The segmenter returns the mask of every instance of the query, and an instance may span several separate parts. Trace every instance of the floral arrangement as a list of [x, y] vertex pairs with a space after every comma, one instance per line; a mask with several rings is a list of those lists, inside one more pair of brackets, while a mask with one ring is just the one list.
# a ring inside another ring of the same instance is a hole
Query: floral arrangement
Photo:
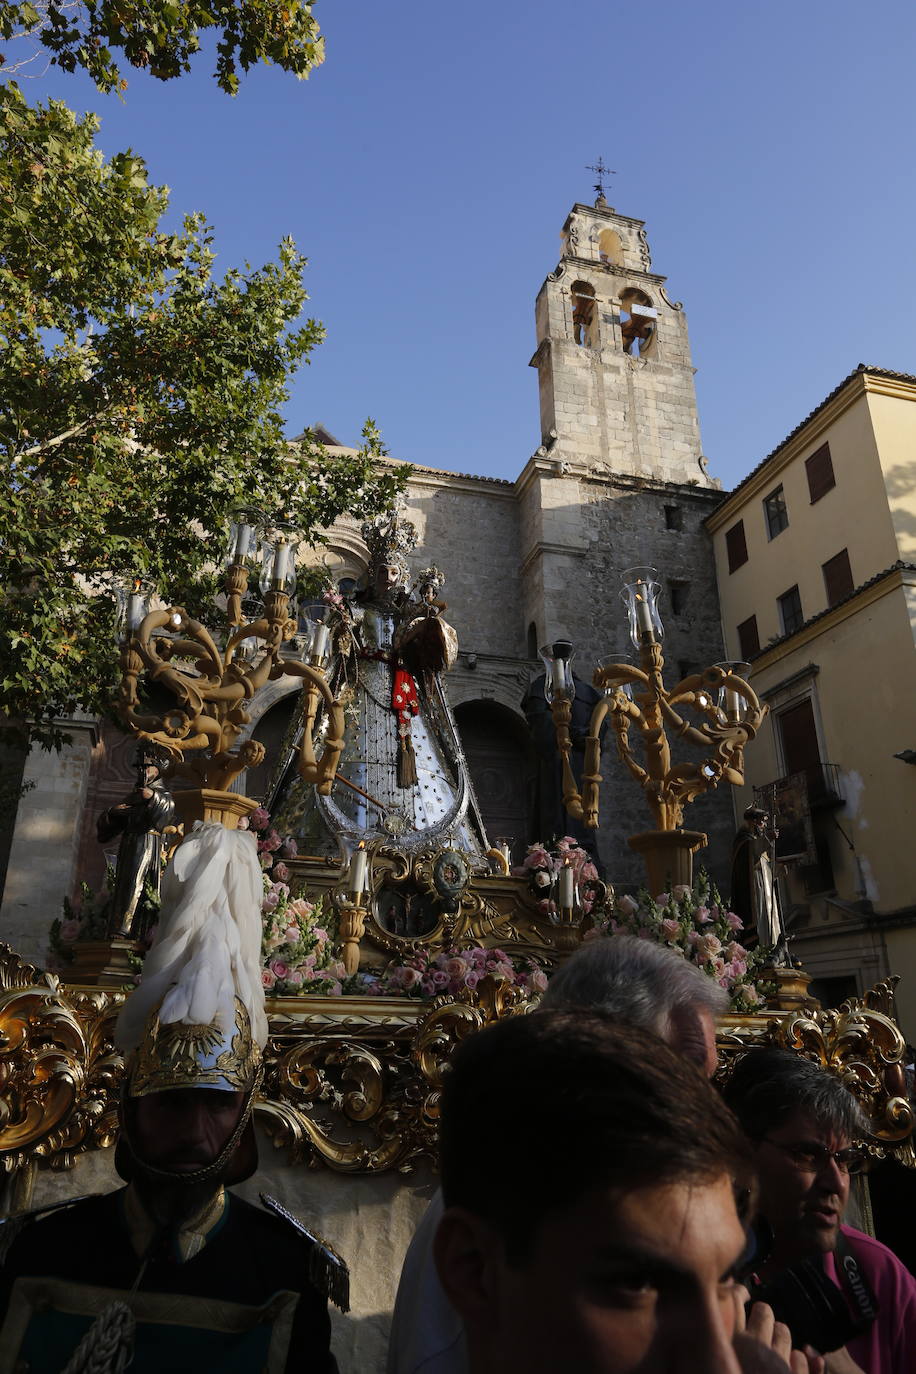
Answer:
[[728, 910], [707, 874], [701, 870], [692, 887], [679, 885], [653, 899], [642, 889], [636, 898], [621, 894], [608, 912], [601, 915], [585, 936], [585, 940], [622, 933], [657, 941], [677, 950], [730, 993], [732, 1011], [752, 1011], [760, 1009], [766, 1000], [767, 986], [757, 972], [766, 955], [761, 950], [749, 951], [735, 938], [743, 923], [740, 917]]
[[530, 845], [522, 865], [512, 869], [515, 875], [528, 877], [531, 889], [541, 911], [548, 914], [556, 910], [556, 899], [551, 895], [557, 883], [560, 871], [568, 861], [573, 870], [574, 882], [579, 890], [579, 898], [584, 912], [590, 915], [596, 899], [599, 879], [597, 870], [589, 854], [579, 846], [574, 837], [565, 836], [558, 840], [551, 851], [541, 842]]
[[267, 809], [259, 807], [239, 824], [255, 833], [259, 859], [263, 873], [264, 893], [262, 904], [262, 980], [266, 994], [273, 996], [289, 996], [309, 994], [340, 995], [347, 972], [335, 953], [336, 925], [322, 898], [313, 903], [302, 897], [292, 898], [288, 881], [290, 874], [285, 860], [297, 857], [295, 839], [283, 837], [272, 827]]
[[488, 976], [499, 982], [507, 982], [530, 995], [539, 995], [546, 990], [548, 982], [547, 974], [535, 958], [516, 959], [501, 950], [475, 946], [462, 949], [455, 948], [438, 951], [416, 950], [401, 962], [393, 961], [382, 972], [359, 975], [360, 991], [369, 995], [409, 996], [417, 998], [429, 998], [445, 994], [455, 995], [465, 990], [473, 991], [484, 977]]
[[[115, 868], [109, 864], [106, 869], [105, 885], [100, 892], [95, 893], [87, 883], [81, 883], [79, 898], [74, 904], [65, 896], [62, 905], [62, 917], [54, 919], [49, 930], [49, 942], [45, 965], [47, 972], [63, 974], [74, 961], [74, 945], [84, 941], [103, 941], [107, 939], [110, 901], [115, 879]], [[141, 939], [144, 953], [150, 946], [156, 931], [159, 898], [148, 879], [144, 883], [140, 911], [144, 927]], [[137, 972], [142, 965], [142, 955], [130, 955], [128, 960]]]

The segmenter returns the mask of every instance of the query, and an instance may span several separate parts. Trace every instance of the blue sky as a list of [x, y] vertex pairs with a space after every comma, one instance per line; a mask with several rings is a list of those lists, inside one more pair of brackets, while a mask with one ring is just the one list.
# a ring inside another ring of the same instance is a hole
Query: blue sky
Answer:
[[319, 420], [346, 442], [355, 442], [367, 414], [378, 422], [392, 454], [417, 463], [492, 476], [515, 477], [539, 441], [533, 306], [538, 287], [557, 262], [560, 228], [573, 201], [592, 199], [590, 164], [600, 155], [615, 170], [607, 198], [623, 213], [646, 220], [654, 265], [689, 316], [704, 445], [712, 473], [733, 486], [860, 361], [916, 373], [912, 144], [916, 11], [911, 0], [875, 0], [867, 7], [844, 0], [617, 4], [587, 0], [566, 8], [540, 0], [492, 0], [489, 6], [323, 1], [315, 7], [328, 43], [327, 62], [305, 83], [265, 66], [247, 76], [235, 101], [218, 91], [203, 54], [193, 75], [166, 85], [131, 71], [125, 101], [98, 95], [85, 77], [54, 72], [23, 84], [30, 99], [54, 95], [102, 115], [101, 145], [110, 153], [129, 145], [147, 160], [153, 180], [171, 186], [173, 216], [200, 209], [213, 221], [222, 266], [264, 262], [286, 234], [308, 255], [309, 310], [326, 324], [329, 337], [295, 381], [287, 414], [291, 434]]

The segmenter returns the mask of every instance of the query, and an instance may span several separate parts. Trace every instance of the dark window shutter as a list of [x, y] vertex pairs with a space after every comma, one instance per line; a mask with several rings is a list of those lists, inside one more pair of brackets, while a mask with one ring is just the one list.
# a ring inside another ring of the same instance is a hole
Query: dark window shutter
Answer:
[[833, 607], [854, 591], [854, 584], [847, 550], [843, 549], [822, 566], [828, 606]]
[[729, 572], [733, 572], [748, 560], [745, 533], [743, 520], [740, 520], [726, 532], [726, 546], [728, 558]]
[[756, 616], [752, 615], [746, 620], [738, 625], [737, 629], [740, 651], [743, 659], [750, 660], [760, 652], [760, 644]]
[[811, 504], [815, 503], [836, 485], [829, 444], [825, 444], [809, 456], [805, 463]]

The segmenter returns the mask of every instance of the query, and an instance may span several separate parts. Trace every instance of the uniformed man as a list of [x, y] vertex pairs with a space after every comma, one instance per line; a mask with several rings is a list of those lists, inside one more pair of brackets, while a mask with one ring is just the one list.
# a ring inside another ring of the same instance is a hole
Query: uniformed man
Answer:
[[263, 1211], [226, 1191], [255, 1172], [257, 1157], [251, 1114], [262, 1071], [262, 1050], [267, 1030], [253, 934], [260, 930], [256, 900], [262, 883], [252, 835], [204, 825], [184, 842], [169, 873], [159, 939], [148, 957], [143, 985], [131, 996], [119, 1023], [119, 1039], [129, 1054], [115, 1163], [127, 1187], [60, 1207], [44, 1217], [7, 1222], [18, 1229], [0, 1275], [0, 1369], [38, 1374], [131, 1368], [131, 1374], [200, 1374], [204, 1371], [332, 1374], [338, 1369], [330, 1348], [329, 1296], [347, 1310], [347, 1272], [342, 1260], [269, 1197]]

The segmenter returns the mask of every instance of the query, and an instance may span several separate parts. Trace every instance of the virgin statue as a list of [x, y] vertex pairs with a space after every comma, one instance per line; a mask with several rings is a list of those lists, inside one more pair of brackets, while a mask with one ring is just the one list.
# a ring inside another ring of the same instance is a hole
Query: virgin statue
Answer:
[[325, 618], [333, 654], [327, 671], [330, 685], [345, 705], [345, 742], [332, 795], [323, 798], [297, 775], [292, 761], [299, 738], [290, 738], [285, 771], [270, 803], [275, 829], [294, 836], [301, 852], [320, 854], [336, 846], [347, 851], [382, 834], [401, 850], [414, 851], [431, 841], [452, 845], [481, 860], [488, 846], [456, 725], [441, 676], [457, 659], [457, 634], [442, 616], [446, 604], [437, 598], [445, 578], [435, 566], [423, 570], [411, 586], [407, 555], [416, 543], [415, 527], [395, 513], [362, 527], [370, 558], [366, 588], [346, 597], [335, 591], [327, 593]]

